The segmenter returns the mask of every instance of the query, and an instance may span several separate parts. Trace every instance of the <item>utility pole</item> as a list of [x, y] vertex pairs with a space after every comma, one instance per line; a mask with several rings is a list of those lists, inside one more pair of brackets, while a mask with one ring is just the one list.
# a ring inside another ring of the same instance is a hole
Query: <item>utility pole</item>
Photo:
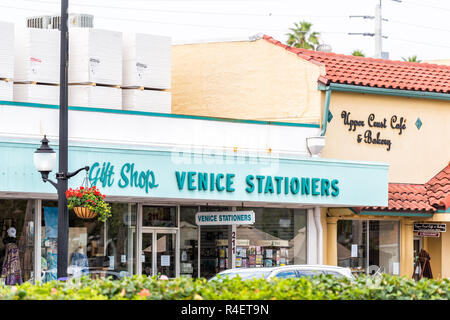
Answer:
[[[374, 37], [375, 41], [375, 50], [374, 57], [379, 59], [383, 58], [382, 43], [382, 39], [388, 36], [383, 36], [382, 31], [382, 21], [389, 21], [382, 18], [382, 0], [378, 0], [378, 4], [375, 7], [375, 16], [360, 15], [362, 16], [350, 16], [350, 18], [354, 18], [373, 19], [375, 20], [374, 33], [347, 33], [350, 35], [358, 35], [369, 36]], [[402, 2], [402, 0], [390, 0], [397, 2]]]
[[61, 7], [60, 34], [60, 99], [59, 122], [59, 170], [60, 176], [58, 180], [58, 223], [57, 262], [57, 278], [63, 278], [67, 277], [68, 258], [68, 241], [69, 221], [67, 205], [67, 200], [65, 194], [68, 187], [68, 179], [64, 176], [68, 171], [68, 24], [68, 0], [61, 0]]
[[379, 4], [376, 5], [375, 10], [375, 28], [374, 32], [375, 42], [375, 53], [374, 57], [380, 59], [382, 58], [382, 23], [381, 4], [382, 0], [379, 0]]

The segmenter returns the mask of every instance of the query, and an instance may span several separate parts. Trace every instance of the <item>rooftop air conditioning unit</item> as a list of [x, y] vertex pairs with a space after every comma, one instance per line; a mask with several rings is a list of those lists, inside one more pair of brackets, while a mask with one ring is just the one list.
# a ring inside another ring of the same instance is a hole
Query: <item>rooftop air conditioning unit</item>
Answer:
[[[60, 27], [61, 15], [54, 15], [52, 16], [41, 16], [31, 17], [27, 18], [27, 27], [30, 28], [53, 29], [59, 29]], [[87, 14], [77, 14], [73, 13], [69, 14], [68, 21], [68, 27], [89, 28], [93, 28], [93, 24], [94, 16]]]
[[49, 29], [51, 24], [51, 17], [47, 15], [45, 16], [40, 16], [28, 17], [27, 20], [27, 27], [30, 28]]

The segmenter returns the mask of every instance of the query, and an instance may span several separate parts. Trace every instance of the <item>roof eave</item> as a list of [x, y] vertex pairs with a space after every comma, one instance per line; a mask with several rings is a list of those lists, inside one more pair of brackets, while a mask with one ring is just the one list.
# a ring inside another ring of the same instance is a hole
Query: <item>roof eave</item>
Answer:
[[350, 92], [359, 93], [374, 94], [383, 95], [400, 96], [414, 98], [434, 99], [450, 101], [450, 94], [446, 93], [442, 93], [426, 91], [405, 90], [399, 89], [392, 89], [376, 87], [365, 86], [344, 84], [332, 82], [325, 77], [320, 77], [318, 81], [319, 82], [319, 90], [325, 90], [320, 85], [325, 85], [333, 91]]

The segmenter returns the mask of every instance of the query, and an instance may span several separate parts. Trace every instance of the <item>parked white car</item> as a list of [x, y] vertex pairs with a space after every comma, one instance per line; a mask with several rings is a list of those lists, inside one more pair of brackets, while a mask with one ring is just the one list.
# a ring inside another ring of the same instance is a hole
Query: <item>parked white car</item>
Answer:
[[352, 280], [356, 280], [349, 268], [335, 266], [321, 265], [287, 265], [289, 266], [254, 268], [235, 268], [222, 271], [208, 281], [218, 280], [218, 276], [233, 278], [239, 275], [242, 280], [264, 278], [269, 280], [275, 278], [290, 278], [311, 277], [323, 274], [330, 274], [339, 278], [346, 278]]

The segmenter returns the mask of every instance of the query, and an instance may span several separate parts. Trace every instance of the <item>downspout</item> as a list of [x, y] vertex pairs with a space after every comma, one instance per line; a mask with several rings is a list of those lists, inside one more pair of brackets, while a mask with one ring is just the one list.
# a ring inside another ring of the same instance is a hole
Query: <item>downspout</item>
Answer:
[[326, 91], [325, 94], [325, 100], [323, 117], [322, 124], [322, 129], [320, 135], [320, 136], [324, 136], [326, 132], [328, 120], [329, 113], [329, 109], [331, 94], [331, 90], [330, 86], [326, 86], [324, 90]]
[[[323, 235], [322, 237], [323, 231], [320, 216], [320, 207], [314, 207], [314, 217], [316, 229], [317, 243], [317, 262], [319, 265], [323, 264]], [[331, 94], [331, 90], [328, 85], [325, 89], [325, 100], [323, 117], [322, 124], [322, 128], [320, 136], [324, 136], [326, 132], [328, 120]]]
[[323, 264], [323, 243], [322, 238], [323, 240], [322, 234], [323, 232], [320, 217], [321, 213], [320, 211], [320, 207], [314, 207], [314, 218], [316, 230], [317, 242], [317, 262], [319, 265]]

